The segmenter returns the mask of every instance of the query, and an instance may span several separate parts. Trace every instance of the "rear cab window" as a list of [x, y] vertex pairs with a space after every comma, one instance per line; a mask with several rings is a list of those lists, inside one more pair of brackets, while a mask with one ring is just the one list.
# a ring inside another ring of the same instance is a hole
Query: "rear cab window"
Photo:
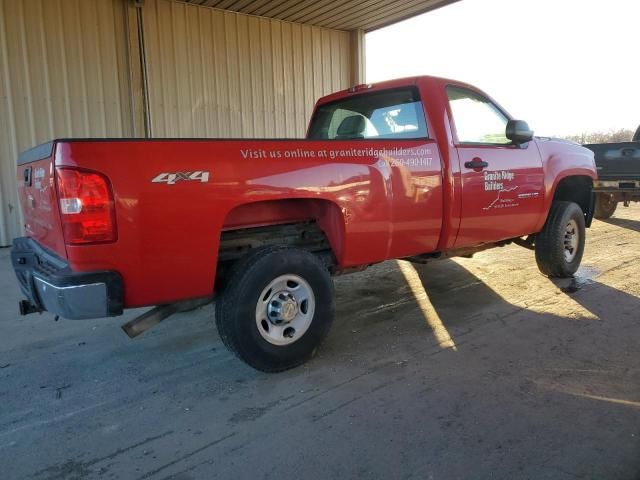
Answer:
[[308, 138], [318, 140], [390, 139], [398, 138], [411, 139], [428, 138], [428, 131], [422, 104], [419, 97], [418, 89], [414, 87], [409, 87], [362, 94], [320, 105], [315, 111], [310, 124]]

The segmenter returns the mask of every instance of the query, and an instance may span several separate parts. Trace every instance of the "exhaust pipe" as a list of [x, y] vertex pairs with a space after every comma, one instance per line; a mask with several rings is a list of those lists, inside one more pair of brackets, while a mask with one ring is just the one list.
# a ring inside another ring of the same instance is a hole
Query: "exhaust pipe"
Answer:
[[189, 300], [170, 304], [157, 306], [141, 315], [126, 323], [121, 326], [124, 332], [131, 338], [135, 338], [175, 313], [189, 311], [205, 305], [211, 302], [213, 298], [203, 298], [201, 299]]
[[161, 322], [177, 311], [175, 304], [158, 306], [126, 323], [121, 327], [130, 338], [134, 338]]

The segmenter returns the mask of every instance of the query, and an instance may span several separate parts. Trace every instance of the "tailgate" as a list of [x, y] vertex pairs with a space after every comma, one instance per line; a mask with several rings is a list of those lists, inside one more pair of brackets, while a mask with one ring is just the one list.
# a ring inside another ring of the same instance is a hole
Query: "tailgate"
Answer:
[[640, 180], [640, 142], [623, 142], [625, 143], [603, 144], [584, 145], [594, 152], [599, 180]]
[[60, 256], [66, 259], [66, 254], [57, 201], [54, 173], [54, 142], [50, 142], [20, 153], [18, 160], [18, 188], [20, 201], [24, 219], [25, 234], [35, 240], [41, 245], [51, 250]]

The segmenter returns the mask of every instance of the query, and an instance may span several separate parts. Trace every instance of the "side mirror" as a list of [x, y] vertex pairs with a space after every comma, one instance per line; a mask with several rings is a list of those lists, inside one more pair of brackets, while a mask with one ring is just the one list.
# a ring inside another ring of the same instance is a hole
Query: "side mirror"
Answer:
[[526, 122], [521, 120], [509, 120], [506, 127], [506, 137], [514, 143], [518, 145], [529, 142], [533, 139], [534, 133], [530, 128]]

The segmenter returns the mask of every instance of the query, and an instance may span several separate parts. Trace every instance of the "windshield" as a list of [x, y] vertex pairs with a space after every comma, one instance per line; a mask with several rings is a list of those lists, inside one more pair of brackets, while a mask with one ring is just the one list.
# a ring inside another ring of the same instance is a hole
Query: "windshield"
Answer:
[[423, 138], [428, 137], [428, 133], [423, 110], [416, 87], [411, 87], [358, 95], [319, 106], [315, 112], [310, 125], [308, 139], [334, 140], [405, 138]]

